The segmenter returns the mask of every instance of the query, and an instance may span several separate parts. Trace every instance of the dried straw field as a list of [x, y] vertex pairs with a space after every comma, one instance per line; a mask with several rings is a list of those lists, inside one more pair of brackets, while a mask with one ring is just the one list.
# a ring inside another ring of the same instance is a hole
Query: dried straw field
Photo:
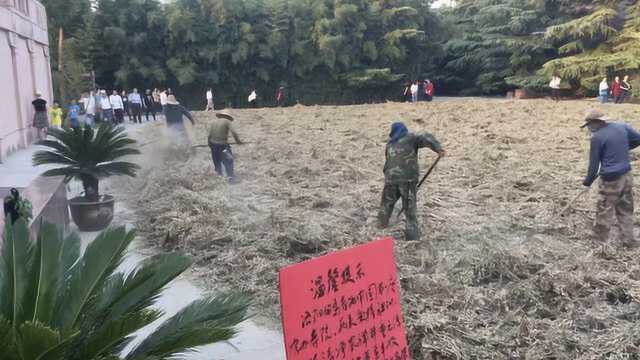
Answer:
[[[277, 268], [385, 235], [402, 236], [403, 219], [393, 221], [389, 230], [377, 230], [375, 221], [383, 183], [383, 155], [389, 124], [403, 119], [412, 131], [431, 131], [444, 144], [447, 154], [417, 196], [423, 238], [420, 242], [396, 241], [396, 251], [408, 334], [415, 359], [504, 359], [514, 348], [525, 359], [639, 359], [640, 347], [640, 251], [619, 250], [614, 235], [611, 249], [592, 249], [589, 237], [596, 191], [578, 201], [563, 218], [558, 214], [581, 190], [586, 169], [589, 135], [579, 128], [584, 111], [595, 104], [587, 101], [559, 102], [459, 99], [414, 105], [393, 103], [363, 106], [236, 110], [238, 133], [250, 144], [234, 147], [239, 184], [230, 186], [214, 175], [208, 148], [199, 148], [194, 154], [177, 156], [158, 142], [145, 146], [144, 170], [137, 179], [127, 181], [130, 203], [142, 216], [138, 229], [153, 244], [168, 249], [184, 249], [197, 260], [197, 276], [212, 289], [239, 289], [253, 294], [259, 312], [278, 319]], [[605, 111], [640, 128], [640, 107], [632, 105], [607, 105]], [[206, 144], [206, 126], [212, 114], [197, 113], [197, 126], [190, 130], [196, 144]], [[162, 126], [150, 126], [142, 143], [162, 138]], [[420, 153], [423, 170], [436, 158], [428, 148]], [[634, 155], [635, 173], [640, 167], [640, 156]]]

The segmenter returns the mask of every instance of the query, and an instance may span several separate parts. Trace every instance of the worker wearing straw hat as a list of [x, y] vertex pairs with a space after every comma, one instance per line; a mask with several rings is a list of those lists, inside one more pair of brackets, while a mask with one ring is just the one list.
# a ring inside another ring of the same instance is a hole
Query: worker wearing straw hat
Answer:
[[210, 149], [215, 170], [218, 175], [223, 176], [223, 166], [230, 183], [236, 182], [234, 170], [234, 162], [232, 150], [228, 140], [229, 132], [233, 136], [237, 144], [243, 144], [233, 126], [234, 118], [230, 112], [223, 110], [216, 113], [216, 118], [211, 124], [209, 129], [208, 142]]
[[178, 145], [190, 145], [190, 143], [183, 120], [183, 116], [187, 117], [194, 126], [195, 124], [194, 119], [187, 109], [180, 105], [174, 95], [168, 95], [166, 100], [165, 113], [167, 128], [174, 134], [171, 134]]
[[582, 128], [587, 127], [592, 133], [589, 165], [588, 172], [583, 184], [588, 187], [600, 176], [599, 194], [593, 230], [593, 240], [595, 245], [603, 245], [607, 243], [611, 227], [614, 221], [614, 214], [617, 216], [620, 240], [623, 246], [630, 248], [636, 248], [640, 244], [634, 239], [633, 228], [633, 215], [634, 209], [631, 168], [629, 151], [640, 145], [640, 134], [628, 124], [608, 122], [603, 112], [597, 109], [592, 109], [587, 112]]

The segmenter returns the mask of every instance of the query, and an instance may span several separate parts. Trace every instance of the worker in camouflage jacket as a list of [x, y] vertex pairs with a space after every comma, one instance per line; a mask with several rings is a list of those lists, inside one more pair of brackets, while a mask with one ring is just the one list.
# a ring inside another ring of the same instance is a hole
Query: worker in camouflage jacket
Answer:
[[406, 240], [420, 240], [420, 232], [417, 219], [416, 190], [419, 178], [418, 149], [428, 147], [442, 156], [444, 152], [440, 144], [433, 135], [424, 132], [418, 133], [410, 133], [403, 122], [392, 123], [389, 140], [386, 146], [386, 161], [384, 167], [385, 182], [380, 210], [378, 216], [379, 225], [383, 228], [387, 227], [391, 214], [398, 199], [402, 198], [402, 204], [406, 219]]

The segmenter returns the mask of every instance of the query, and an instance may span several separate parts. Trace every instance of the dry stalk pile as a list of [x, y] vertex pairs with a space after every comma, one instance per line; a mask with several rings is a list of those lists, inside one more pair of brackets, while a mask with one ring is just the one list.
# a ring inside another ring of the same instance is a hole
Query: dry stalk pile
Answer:
[[[415, 359], [501, 359], [514, 350], [527, 359], [596, 359], [640, 353], [640, 253], [617, 250], [596, 251], [590, 247], [589, 235], [595, 190], [574, 205], [565, 218], [557, 215], [580, 190], [587, 159], [588, 135], [577, 127], [590, 102], [515, 101], [462, 99], [421, 105], [393, 104], [341, 107], [302, 107], [237, 111], [240, 135], [253, 144], [234, 147], [240, 183], [231, 187], [214, 175], [207, 148], [189, 156], [174, 156], [156, 144], [147, 147], [146, 171], [131, 184], [131, 197], [144, 216], [138, 228], [161, 247], [185, 249], [198, 259], [200, 278], [214, 288], [234, 288], [253, 293], [260, 308], [278, 316], [277, 271], [279, 267], [385, 235], [401, 235], [402, 221], [385, 233], [376, 229], [375, 219], [382, 187], [383, 152], [389, 124], [403, 119], [412, 130], [429, 130], [441, 140], [448, 152], [419, 194], [419, 215], [424, 235], [422, 242], [397, 242], [396, 248], [408, 331]], [[640, 126], [640, 109], [631, 105], [605, 107], [608, 113]], [[211, 115], [201, 113], [193, 134], [198, 144], [206, 144], [206, 126]], [[420, 153], [424, 170], [436, 157], [427, 150]], [[149, 129], [143, 142], [161, 137], [160, 126]]]

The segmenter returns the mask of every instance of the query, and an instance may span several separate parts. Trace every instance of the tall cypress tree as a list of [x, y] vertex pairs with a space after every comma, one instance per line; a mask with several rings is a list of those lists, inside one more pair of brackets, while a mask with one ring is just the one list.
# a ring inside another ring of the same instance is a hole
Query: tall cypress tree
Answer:
[[576, 87], [580, 87], [589, 93], [595, 93], [597, 89], [597, 84], [603, 77], [633, 73], [640, 73], [640, 3], [632, 1], [602, 1], [585, 1], [577, 8], [567, 1], [560, 1], [557, 8], [558, 16], [555, 20], [557, 24], [548, 28], [545, 35], [546, 39], [559, 48], [560, 58], [549, 61], [544, 66], [543, 72], [547, 75], [557, 73], [569, 81]]

